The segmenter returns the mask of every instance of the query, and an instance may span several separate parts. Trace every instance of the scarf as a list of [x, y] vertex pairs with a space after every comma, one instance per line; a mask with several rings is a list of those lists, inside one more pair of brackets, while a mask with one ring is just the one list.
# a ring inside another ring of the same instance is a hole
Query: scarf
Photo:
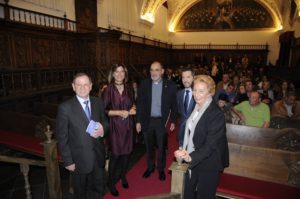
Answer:
[[208, 107], [212, 101], [212, 97], [210, 95], [204, 103], [200, 110], [199, 109], [198, 111], [199, 107], [196, 103], [196, 105], [193, 111], [188, 119], [186, 123], [185, 133], [184, 136], [183, 149], [186, 150], [189, 154], [195, 150], [193, 140], [193, 138], [195, 131], [196, 126], [198, 122], [201, 118], [203, 114]]

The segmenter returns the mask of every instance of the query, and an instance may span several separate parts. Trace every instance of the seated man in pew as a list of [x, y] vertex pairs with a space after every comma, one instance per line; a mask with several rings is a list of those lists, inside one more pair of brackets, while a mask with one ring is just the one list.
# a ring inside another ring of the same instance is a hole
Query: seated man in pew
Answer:
[[300, 101], [296, 101], [296, 92], [293, 90], [291, 90], [286, 92], [286, 96], [282, 99], [275, 102], [272, 107], [271, 112], [271, 116], [274, 117], [280, 117], [294, 119], [300, 119]]
[[257, 92], [259, 91], [252, 91], [250, 94], [249, 100], [240, 103], [233, 108], [233, 112], [236, 113], [245, 124], [245, 125], [250, 126], [256, 127], [267, 128], [270, 126], [270, 112], [269, 108], [266, 104], [261, 102], [261, 98], [259, 93]]

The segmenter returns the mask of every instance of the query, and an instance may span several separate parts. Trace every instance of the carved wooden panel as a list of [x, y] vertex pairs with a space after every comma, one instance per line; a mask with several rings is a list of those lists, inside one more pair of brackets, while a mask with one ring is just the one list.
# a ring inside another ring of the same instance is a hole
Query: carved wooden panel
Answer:
[[130, 57], [129, 56], [129, 46], [125, 43], [120, 43], [119, 46], [119, 62], [128, 65]]
[[10, 66], [9, 55], [9, 48], [10, 50], [8, 43], [8, 35], [1, 32], [0, 33], [0, 47], [1, 45], [0, 50], [0, 68], [5, 67], [6, 67], [6, 68]]
[[68, 42], [63, 40], [56, 40], [55, 42], [54, 40], [53, 53], [53, 59], [54, 57], [53, 64], [54, 66], [63, 67], [67, 62], [67, 53], [69, 50], [68, 46]]
[[78, 44], [78, 43], [75, 39], [71, 38], [70, 40], [69, 38], [68, 44], [69, 48], [67, 49], [69, 50], [68, 53], [68, 60], [66, 64], [66, 66], [76, 66], [76, 65], [78, 62], [78, 58], [77, 54], [78, 55], [77, 51], [78, 47], [77, 48]]
[[39, 66], [42, 67], [49, 67], [51, 62], [51, 41], [50, 39], [42, 38], [32, 38], [31, 42], [32, 52], [32, 59], [33, 65]]
[[118, 63], [120, 61], [119, 56], [119, 45], [116, 41], [112, 40], [108, 42], [108, 46], [107, 50], [108, 50], [107, 56], [109, 57], [108, 62], [108, 64], [109, 66], [113, 64], [114, 63]]
[[16, 67], [19, 68], [29, 67], [30, 63], [29, 58], [29, 51], [30, 49], [28, 43], [28, 37], [27, 37], [23, 35], [15, 35], [14, 40], [14, 47], [15, 57]]

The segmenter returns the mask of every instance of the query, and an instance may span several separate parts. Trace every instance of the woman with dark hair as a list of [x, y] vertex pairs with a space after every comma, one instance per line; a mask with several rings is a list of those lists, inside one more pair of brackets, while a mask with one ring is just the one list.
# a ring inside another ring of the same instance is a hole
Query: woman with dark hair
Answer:
[[286, 97], [286, 95], [287, 91], [291, 90], [295, 90], [295, 88], [294, 84], [286, 80], [283, 80], [281, 83], [279, 90], [276, 93], [275, 91], [276, 96], [276, 100], [280, 100]]
[[120, 179], [116, 172], [120, 170], [120, 175], [123, 188], [128, 188], [128, 183], [126, 179], [127, 168], [128, 166], [129, 156], [132, 151], [133, 147], [133, 136], [134, 122], [133, 117], [136, 113], [134, 94], [131, 84], [126, 84], [128, 79], [128, 75], [127, 70], [125, 66], [121, 64], [114, 64], [111, 69], [108, 78], [109, 85], [105, 89], [103, 92], [103, 98], [104, 104], [109, 120], [110, 131], [109, 136], [110, 150], [111, 150], [108, 170], [109, 176], [109, 185], [110, 191], [113, 196], [118, 196], [119, 193], [115, 186], [116, 182]]

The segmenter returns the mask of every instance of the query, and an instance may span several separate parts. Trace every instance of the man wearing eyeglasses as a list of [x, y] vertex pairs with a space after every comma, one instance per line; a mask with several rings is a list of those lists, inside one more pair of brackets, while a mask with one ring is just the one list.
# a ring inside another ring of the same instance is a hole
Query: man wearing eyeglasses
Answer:
[[137, 109], [136, 117], [137, 121], [136, 128], [138, 133], [143, 131], [144, 138], [146, 146], [147, 158], [147, 168], [143, 175], [143, 178], [147, 178], [155, 171], [154, 149], [155, 143], [158, 147], [157, 160], [157, 167], [159, 174], [159, 180], [164, 181], [166, 177], [164, 171], [166, 164], [166, 146], [167, 132], [166, 125], [169, 119], [171, 124], [170, 127], [170, 131], [175, 130], [175, 123], [177, 112], [176, 91], [177, 91], [175, 83], [167, 79], [163, 79], [164, 69], [161, 63], [156, 61], [151, 64], [150, 71], [150, 78], [145, 79], [141, 84], [138, 90]]

